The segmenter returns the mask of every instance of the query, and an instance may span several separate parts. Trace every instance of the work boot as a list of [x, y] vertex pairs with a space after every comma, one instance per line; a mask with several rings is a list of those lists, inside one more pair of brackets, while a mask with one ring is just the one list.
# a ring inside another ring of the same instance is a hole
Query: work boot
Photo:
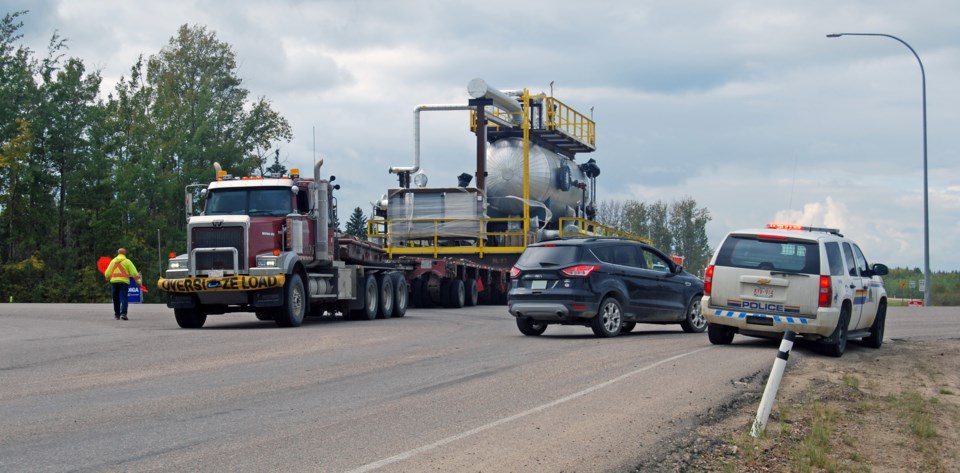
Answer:
[[126, 314], [121, 314], [120, 317], [121, 320], [128, 320], [128, 318]]

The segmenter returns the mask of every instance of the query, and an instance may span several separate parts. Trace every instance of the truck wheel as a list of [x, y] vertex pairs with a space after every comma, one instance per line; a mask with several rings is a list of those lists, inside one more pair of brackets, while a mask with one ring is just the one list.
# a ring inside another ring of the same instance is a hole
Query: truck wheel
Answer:
[[429, 277], [420, 277], [421, 282], [419, 291], [421, 304], [417, 307], [430, 308], [435, 305], [429, 290]]
[[542, 322], [538, 322], [528, 317], [521, 317], [516, 319], [516, 323], [518, 328], [521, 333], [527, 336], [538, 336], [543, 334], [547, 328], [547, 324]]
[[607, 297], [600, 303], [600, 309], [596, 315], [591, 319], [591, 328], [597, 337], [606, 338], [618, 336], [620, 334], [622, 326], [622, 312], [620, 303], [615, 297]]
[[454, 308], [460, 308], [464, 307], [466, 298], [466, 291], [464, 281], [460, 279], [453, 279], [450, 283], [448, 299], [449, 301], [449, 307]]
[[200, 308], [194, 308], [190, 309], [174, 309], [175, 318], [180, 327], [186, 329], [196, 329], [201, 328], [204, 324], [207, 316]]
[[723, 325], [712, 324], [708, 324], [708, 338], [712, 345], [727, 345], [731, 344], [735, 335], [735, 330], [731, 327]]
[[284, 288], [284, 305], [274, 313], [274, 320], [277, 325], [281, 327], [299, 327], [302, 323], [305, 315], [307, 302], [303, 283], [299, 274], [295, 273], [291, 275]]
[[885, 327], [886, 302], [880, 302], [875, 319], [870, 329], [870, 335], [862, 339], [863, 346], [864, 345], [871, 348], [881, 348]]
[[395, 272], [390, 274], [390, 276], [393, 280], [394, 290], [394, 304], [392, 317], [404, 317], [409, 304], [409, 292], [408, 285], [404, 276], [403, 273]]
[[363, 297], [364, 304], [363, 308], [359, 309], [352, 314], [354, 320], [373, 320], [376, 318], [378, 309], [378, 296], [379, 292], [376, 277], [372, 274], [365, 275], [363, 286]]
[[421, 278], [415, 278], [411, 284], [411, 299], [412, 307], [423, 308], [424, 306], [421, 293], [422, 291], [422, 285], [423, 283]]
[[470, 307], [478, 305], [478, 298], [479, 296], [477, 288], [477, 283], [476, 279], [470, 278], [465, 281], [466, 298], [465, 301], [465, 305]]
[[450, 279], [445, 278], [441, 280], [439, 288], [439, 293], [440, 305], [447, 308], [451, 307], [450, 296]]
[[391, 318], [394, 307], [394, 282], [388, 273], [382, 273], [376, 277], [378, 288], [378, 301], [376, 318]]

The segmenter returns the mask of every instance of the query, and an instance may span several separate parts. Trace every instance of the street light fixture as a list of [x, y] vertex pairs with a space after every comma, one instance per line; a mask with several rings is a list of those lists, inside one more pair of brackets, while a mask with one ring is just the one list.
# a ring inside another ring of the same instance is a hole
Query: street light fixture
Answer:
[[928, 195], [927, 150], [927, 122], [926, 99], [925, 73], [922, 61], [917, 53], [907, 42], [893, 35], [878, 33], [832, 33], [825, 36], [829, 38], [837, 38], [843, 36], [877, 36], [891, 38], [901, 43], [908, 48], [918, 61], [920, 67], [922, 83], [923, 136], [923, 187], [924, 239], [924, 306], [929, 306], [931, 302], [932, 289], [930, 277], [929, 248], [929, 218]]

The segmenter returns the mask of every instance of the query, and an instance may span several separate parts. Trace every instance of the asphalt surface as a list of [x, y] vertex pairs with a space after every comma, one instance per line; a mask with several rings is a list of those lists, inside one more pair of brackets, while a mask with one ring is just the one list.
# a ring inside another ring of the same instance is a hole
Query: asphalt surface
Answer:
[[[309, 318], [301, 328], [282, 329], [244, 314], [212, 316], [202, 330], [182, 330], [164, 305], [132, 305], [129, 321], [114, 321], [109, 304], [0, 304], [0, 471], [282, 471], [361, 472], [487, 471], [491, 472], [628, 471], [658, 447], [658, 442], [693, 426], [704, 413], [757, 386], [773, 364], [778, 342], [737, 336], [732, 346], [713, 347], [704, 334], [686, 334], [677, 326], [640, 326], [631, 334], [611, 339], [596, 339], [588, 328], [551, 326], [542, 337], [522, 337], [504, 307], [410, 310], [404, 319], [347, 322], [338, 317]], [[890, 308], [885, 344], [906, 338], [956, 338], [960, 331], [960, 310], [952, 308]], [[801, 342], [790, 358], [823, 357]], [[871, 350], [851, 342], [849, 351]]]

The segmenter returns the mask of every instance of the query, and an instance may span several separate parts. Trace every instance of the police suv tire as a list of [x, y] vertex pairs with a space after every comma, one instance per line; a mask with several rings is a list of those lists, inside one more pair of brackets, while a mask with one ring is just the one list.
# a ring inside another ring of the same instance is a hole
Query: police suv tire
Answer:
[[736, 333], [734, 329], [728, 326], [715, 324], [708, 324], [707, 326], [708, 338], [712, 345], [727, 345], [731, 344]]
[[870, 328], [870, 335], [862, 339], [862, 344], [865, 346], [876, 349], [881, 347], [885, 329], [886, 303], [885, 301], [881, 301], [878, 307], [876, 317]]
[[622, 322], [620, 333], [622, 334], [629, 333], [636, 327], [636, 322]]
[[827, 355], [833, 357], [841, 357], [845, 351], [848, 342], [847, 338], [850, 315], [850, 311], [849, 307], [845, 306], [841, 311], [837, 326], [830, 337], [830, 342], [826, 343], [822, 345], [822, 352]]
[[373, 320], [376, 318], [378, 309], [378, 296], [379, 292], [376, 277], [372, 274], [366, 275], [362, 286], [364, 306], [354, 313], [354, 320]]
[[477, 283], [476, 279], [470, 278], [465, 280], [465, 292], [466, 296], [465, 301], [465, 306], [472, 307], [477, 305], [479, 296], [477, 288]]
[[684, 320], [680, 324], [684, 332], [689, 333], [701, 333], [706, 330], [707, 326], [706, 320], [701, 312], [701, 301], [700, 296], [697, 295], [692, 298], [687, 307]]
[[376, 318], [386, 319], [392, 316], [394, 305], [394, 281], [388, 274], [382, 273], [376, 277], [378, 289], [378, 300]]
[[293, 273], [288, 279], [284, 287], [284, 303], [274, 314], [274, 320], [277, 325], [281, 327], [298, 327], [302, 324], [306, 311], [306, 307], [308, 303], [302, 279], [299, 274]]
[[410, 298], [409, 295], [409, 287], [403, 273], [398, 272], [390, 273], [390, 277], [393, 281], [394, 293], [394, 299], [392, 317], [404, 317], [407, 310]]
[[591, 319], [591, 327], [594, 333], [597, 337], [606, 338], [614, 337], [619, 335], [622, 327], [622, 310], [620, 302], [615, 297], [605, 297], [600, 305], [600, 308], [596, 315]]
[[538, 322], [531, 318], [527, 317], [518, 317], [516, 320], [517, 327], [522, 334], [528, 336], [538, 336], [543, 334], [547, 327], [547, 324], [542, 322]]
[[175, 318], [180, 327], [186, 329], [197, 329], [202, 327], [206, 320], [207, 316], [200, 308], [192, 308], [188, 309], [174, 309]]
[[450, 284], [448, 299], [450, 304], [449, 307], [458, 309], [464, 307], [466, 299], [466, 291], [464, 281], [460, 279], [453, 279]]

